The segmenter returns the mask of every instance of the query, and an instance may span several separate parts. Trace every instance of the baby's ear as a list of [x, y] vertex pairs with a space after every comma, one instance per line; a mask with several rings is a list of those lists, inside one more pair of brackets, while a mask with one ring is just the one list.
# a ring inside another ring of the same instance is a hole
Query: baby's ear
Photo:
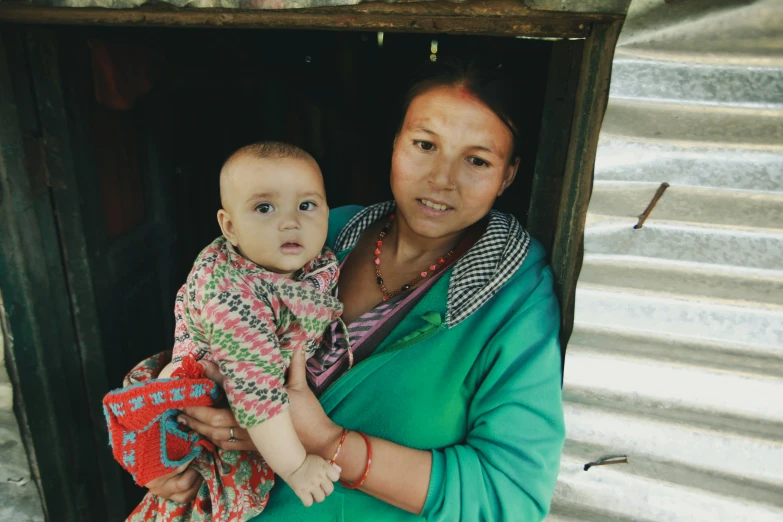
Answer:
[[223, 234], [234, 247], [238, 246], [238, 239], [234, 230], [234, 225], [231, 217], [227, 210], [221, 208], [217, 213], [217, 217], [219, 225]]

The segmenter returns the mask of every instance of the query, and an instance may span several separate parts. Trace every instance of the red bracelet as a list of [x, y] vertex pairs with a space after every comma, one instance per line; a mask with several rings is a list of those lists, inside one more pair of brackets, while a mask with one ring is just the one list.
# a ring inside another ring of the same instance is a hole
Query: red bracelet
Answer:
[[363, 437], [365, 441], [368, 453], [365, 471], [359, 481], [351, 485], [347, 483], [341, 479], [340, 482], [346, 489], [356, 489], [360, 487], [366, 480], [370, 470], [372, 461], [372, 448], [371, 443], [368, 436], [361, 432], [357, 431], [357, 433]]
[[339, 455], [344, 442], [349, 431], [346, 427], [343, 431], [337, 447], [330, 461], [330, 465], [335, 465], [337, 459]]

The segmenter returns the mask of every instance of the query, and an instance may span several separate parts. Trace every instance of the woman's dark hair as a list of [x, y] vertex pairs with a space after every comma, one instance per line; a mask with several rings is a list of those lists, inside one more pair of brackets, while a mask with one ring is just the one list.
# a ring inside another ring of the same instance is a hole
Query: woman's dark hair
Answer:
[[493, 67], [474, 61], [466, 61], [456, 58], [448, 57], [434, 62], [427, 62], [420, 67], [413, 79], [403, 101], [401, 116], [397, 128], [397, 135], [401, 131], [408, 108], [416, 97], [434, 88], [452, 86], [461, 86], [492, 110], [511, 132], [513, 140], [512, 162], [521, 154], [521, 138], [515, 121], [519, 114], [520, 105], [519, 96], [515, 94], [509, 79], [505, 77], [500, 66]]

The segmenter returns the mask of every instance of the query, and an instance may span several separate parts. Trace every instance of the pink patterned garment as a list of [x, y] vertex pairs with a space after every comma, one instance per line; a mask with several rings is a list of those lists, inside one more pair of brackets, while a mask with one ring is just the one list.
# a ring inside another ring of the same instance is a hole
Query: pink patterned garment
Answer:
[[174, 353], [175, 368], [187, 354], [216, 363], [225, 377], [225, 391], [232, 409], [242, 427], [247, 428], [262, 422], [285, 410], [288, 405], [288, 397], [284, 387], [286, 371], [296, 348], [303, 348], [308, 358], [316, 352], [327, 327], [342, 314], [342, 304], [331, 294], [336, 285], [339, 270], [334, 254], [326, 248], [291, 279], [271, 272], [242, 257], [222, 235], [200, 253], [186, 282], [178, 293], [175, 308], [176, 323]]

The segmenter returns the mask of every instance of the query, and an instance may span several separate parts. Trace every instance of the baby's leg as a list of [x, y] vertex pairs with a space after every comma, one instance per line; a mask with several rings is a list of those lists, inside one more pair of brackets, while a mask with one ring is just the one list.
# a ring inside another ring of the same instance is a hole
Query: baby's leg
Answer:
[[307, 455], [296, 433], [289, 412], [286, 410], [263, 422], [247, 429], [251, 438], [259, 451], [269, 465], [294, 491], [306, 507], [315, 501], [320, 502], [333, 491], [333, 482], [339, 480], [339, 468], [330, 465], [328, 461], [317, 455]]

